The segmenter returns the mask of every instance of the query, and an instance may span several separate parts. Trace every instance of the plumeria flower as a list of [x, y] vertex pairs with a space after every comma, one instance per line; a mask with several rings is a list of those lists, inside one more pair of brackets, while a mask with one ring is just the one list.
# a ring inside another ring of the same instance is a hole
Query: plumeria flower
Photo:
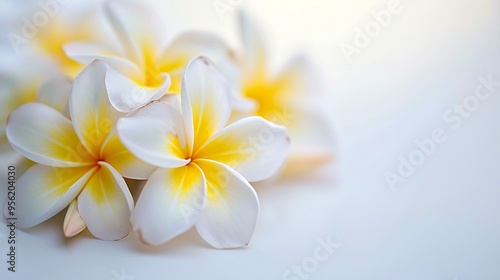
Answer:
[[266, 50], [265, 40], [254, 23], [249, 19], [245, 13], [241, 12], [239, 16], [244, 51], [237, 60], [235, 65], [227, 64], [224, 68], [231, 76], [232, 86], [244, 97], [254, 102], [253, 106], [235, 110], [234, 114], [236, 119], [250, 115], [257, 115], [276, 123], [286, 126], [293, 140], [285, 171], [292, 173], [307, 172], [331, 161], [333, 157], [333, 140], [331, 124], [327, 121], [328, 116], [323, 112], [318, 100], [324, 100], [319, 93], [317, 84], [314, 80], [313, 70], [307, 59], [301, 55], [296, 57], [286, 66], [282, 72], [276, 75], [270, 71], [268, 54]]
[[[8, 116], [14, 109], [27, 102], [40, 102], [52, 107], [68, 117], [68, 101], [71, 83], [66, 77], [56, 75], [48, 78], [43, 82], [36, 81], [40, 79], [38, 70], [32, 71], [28, 69], [21, 71], [21, 69], [16, 69], [18, 73], [13, 72], [0, 74], [0, 83], [3, 87], [0, 87], [0, 162], [4, 170], [10, 165], [16, 166], [17, 172], [20, 174], [26, 170], [32, 163], [12, 148], [7, 139], [5, 132], [5, 128]], [[31, 79], [32, 83], [26, 81]]]
[[162, 22], [156, 13], [136, 3], [110, 0], [106, 3], [105, 12], [118, 39], [118, 46], [109, 46], [75, 42], [65, 46], [65, 50], [68, 56], [82, 63], [88, 63], [96, 59], [101, 59], [107, 62], [111, 67], [106, 76], [106, 85], [112, 105], [121, 112], [130, 112], [152, 101], [162, 98], [167, 92], [179, 93], [182, 74], [189, 60], [198, 55], [208, 55], [214, 59], [228, 56], [228, 50], [224, 43], [218, 38], [209, 34], [198, 32], [184, 33], [173, 40], [167, 48], [163, 48], [162, 39], [166, 37]]
[[15, 60], [8, 66], [17, 68], [33, 67], [43, 67], [52, 66], [51, 71], [56, 71], [73, 79], [85, 66], [67, 57], [62, 48], [65, 43], [76, 41], [99, 42], [105, 36], [99, 27], [101, 19], [96, 11], [98, 1], [92, 0], [91, 1], [66, 3], [62, 1], [24, 1], [10, 4], [10, 14], [17, 14], [10, 21], [4, 29], [7, 36], [9, 48], [3, 50], [7, 56], [22, 57], [29, 57], [33, 62], [29, 64], [22, 64]]
[[73, 7], [60, 6], [61, 13], [51, 18], [46, 27], [39, 29], [39, 34], [36, 35], [35, 45], [40, 55], [45, 57], [54, 62], [60, 71], [72, 79], [85, 67], [85, 65], [71, 59], [64, 53], [63, 46], [67, 43], [77, 41], [98, 42], [103, 40], [104, 34], [98, 26], [104, 20], [98, 16], [100, 15], [96, 6], [96, 1], [87, 1], [84, 3], [72, 3], [67, 5]]
[[[69, 106], [71, 120], [53, 108], [41, 103], [27, 103], [12, 112], [9, 118], [6, 129], [7, 137], [14, 149], [36, 163], [17, 180], [17, 199], [16, 204], [17, 226], [21, 228], [32, 227], [50, 218], [69, 205], [64, 224], [64, 232], [67, 237], [75, 235], [87, 227], [94, 236], [106, 240], [117, 240], [129, 235], [129, 217], [133, 207], [133, 199], [122, 176], [137, 179], [147, 179], [155, 168], [137, 159], [124, 148], [114, 130], [115, 123], [123, 115], [113, 109], [107, 98], [104, 81], [107, 66], [102, 62], [96, 61], [84, 69], [74, 82], [70, 97]], [[7, 204], [3, 214], [8, 217]]]
[[[98, 22], [89, 2], [81, 3], [61, 4], [56, 1], [7, 1], [2, 7], [2, 22], [0, 29], [6, 36], [0, 40], [0, 82], [1, 86], [0, 91], [0, 163], [4, 170], [10, 165], [15, 165], [18, 173], [22, 173], [30, 165], [30, 161], [12, 149], [5, 135], [5, 126], [7, 118], [14, 109], [25, 103], [32, 102], [40, 102], [53, 107], [68, 116], [68, 98], [71, 86], [71, 80], [83, 69], [82, 65], [68, 58], [62, 50], [62, 45], [67, 42], [77, 40], [83, 40], [94, 41], [101, 37], [101, 32], [93, 24]], [[48, 17], [37, 16], [37, 24], [33, 23], [35, 15], [44, 15]]]
[[213, 65], [207, 59], [200, 57], [190, 62], [183, 78], [181, 94], [181, 104], [182, 112], [172, 105], [159, 101], [153, 103], [139, 110], [135, 115], [118, 120], [117, 129], [123, 143], [131, 152], [144, 161], [159, 167], [147, 182], [137, 202], [136, 207], [131, 217], [131, 223], [135, 232], [144, 243], [152, 245], [159, 245], [186, 231], [194, 225], [202, 238], [215, 248], [233, 248], [248, 245], [256, 224], [259, 208], [257, 195], [248, 181], [259, 181], [271, 176], [283, 163], [289, 144], [289, 140], [285, 128], [271, 123], [259, 117], [246, 118], [225, 127], [231, 113], [230, 90], [227, 83]]

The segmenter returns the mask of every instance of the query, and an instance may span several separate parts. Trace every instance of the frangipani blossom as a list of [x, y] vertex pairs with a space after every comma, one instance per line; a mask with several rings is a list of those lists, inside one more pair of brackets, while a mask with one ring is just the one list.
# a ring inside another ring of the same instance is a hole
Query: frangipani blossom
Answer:
[[[4, 75], [0, 74], [0, 83], [2, 86], [0, 89], [0, 164], [5, 170], [10, 164], [16, 166], [17, 171], [20, 175], [31, 165], [30, 161], [14, 150], [8, 142], [5, 132], [5, 128], [8, 116], [14, 109], [25, 103], [32, 102], [38, 102], [43, 103], [54, 108], [67, 116], [69, 114], [68, 109], [68, 100], [71, 87], [71, 83], [66, 77], [60, 76], [49, 77], [43, 82], [37, 81], [40, 79], [38, 71], [30, 71], [29, 69], [22, 71], [16, 70], [23, 73], [16, 73], [13, 71]], [[27, 82], [31, 79], [31, 83]]]
[[[4, 50], [7, 56], [22, 57], [21, 61], [25, 57], [30, 59], [31, 63], [25, 64], [17, 59], [9, 61], [9, 67], [20, 68], [45, 68], [50, 66], [52, 72], [57, 72], [72, 79], [86, 66], [67, 57], [63, 50], [63, 45], [70, 42], [77, 41], [97, 42], [102, 40], [104, 35], [98, 23], [103, 20], [96, 11], [98, 1], [91, 0], [87, 1], [67, 3], [61, 1], [12, 1], [10, 14], [16, 14], [7, 25], [5, 32], [7, 36], [9, 47]], [[48, 72], [40, 72], [44, 75]]]
[[[7, 137], [14, 149], [36, 163], [18, 179], [16, 208], [17, 226], [23, 228], [34, 226], [50, 218], [69, 205], [64, 226], [65, 236], [72, 236], [80, 232], [86, 226], [93, 235], [103, 240], [117, 240], [129, 235], [129, 217], [133, 207], [133, 199], [122, 176], [139, 179], [147, 179], [155, 168], [137, 159], [124, 148], [114, 130], [115, 123], [123, 115], [113, 109], [107, 98], [104, 82], [104, 78], [107, 67], [103, 62], [96, 61], [84, 69], [74, 81], [69, 103], [71, 120], [53, 108], [40, 103], [27, 103], [12, 112], [9, 118], [6, 129]], [[3, 214], [8, 217], [7, 206]]]
[[270, 74], [268, 55], [263, 37], [254, 23], [247, 17], [245, 13], [241, 12], [240, 17], [241, 32], [244, 50], [235, 66], [240, 69], [240, 74], [236, 75], [233, 67], [228, 66], [226, 71], [232, 72], [232, 83], [234, 88], [246, 98], [254, 102], [254, 106], [243, 110], [235, 110], [236, 119], [242, 116], [257, 115], [276, 123], [286, 126], [293, 140], [290, 155], [287, 160], [286, 169], [294, 173], [307, 172], [333, 160], [333, 141], [331, 125], [323, 111], [319, 100], [323, 100], [313, 79], [312, 68], [305, 57], [299, 55], [291, 61], [279, 75]]
[[72, 16], [68, 15], [64, 18], [60, 15], [53, 18], [46, 28], [42, 28], [36, 38], [35, 46], [38, 50], [40, 55], [45, 57], [54, 62], [61, 72], [73, 79], [86, 65], [73, 60], [66, 55], [62, 47], [67, 43], [75, 41], [82, 41], [93, 42], [100, 41], [103, 36], [98, 27], [99, 19], [96, 19], [96, 11], [87, 7], [80, 10], [81, 12]]
[[138, 200], [131, 218], [133, 229], [144, 243], [152, 245], [159, 245], [186, 231], [194, 225], [202, 238], [215, 248], [231, 248], [244, 246], [248, 244], [253, 233], [258, 214], [259, 206], [257, 195], [248, 181], [259, 181], [271, 176], [283, 163], [289, 144], [289, 140], [285, 128], [271, 123], [259, 117], [246, 118], [225, 127], [231, 113], [230, 90], [226, 82], [215, 68], [207, 59], [200, 57], [192, 61], [187, 68], [183, 80], [181, 94], [181, 113], [175, 106], [159, 101], [155, 102], [139, 110], [135, 115], [121, 119], [116, 126], [123, 143], [131, 152], [144, 161], [159, 167], [147, 182]]
[[198, 32], [183, 33], [171, 42], [168, 48], [164, 49], [162, 39], [166, 38], [162, 22], [155, 13], [136, 3], [110, 0], [106, 4], [106, 14], [118, 38], [119, 46], [109, 46], [75, 42], [65, 46], [65, 50], [68, 56], [83, 63], [88, 63], [96, 59], [105, 60], [111, 67], [106, 76], [106, 85], [112, 105], [121, 112], [130, 112], [144, 105], [153, 100], [158, 100], [168, 92], [179, 93], [182, 75], [187, 64], [192, 58], [201, 55], [208, 55], [214, 59], [228, 56], [228, 50], [224, 43], [218, 38], [209, 34]]
[[[71, 85], [71, 80], [85, 67], [69, 58], [63, 53], [62, 45], [67, 42], [77, 40], [98, 41], [101, 36], [100, 29], [93, 28], [98, 21], [89, 3], [94, 1], [87, 1], [83, 3], [65, 3], [61, 4], [57, 1], [9, 1], [2, 7], [9, 17], [2, 18], [1, 32], [5, 34], [4, 40], [0, 40], [0, 84], [0, 166], [5, 170], [8, 165], [14, 165], [20, 175], [30, 165], [30, 161], [12, 149], [5, 135], [5, 126], [7, 118], [12, 111], [24, 103], [33, 102], [40, 102], [55, 108], [65, 115], [68, 115], [68, 101]], [[37, 24], [33, 23], [34, 15], [43, 15], [37, 17]]]

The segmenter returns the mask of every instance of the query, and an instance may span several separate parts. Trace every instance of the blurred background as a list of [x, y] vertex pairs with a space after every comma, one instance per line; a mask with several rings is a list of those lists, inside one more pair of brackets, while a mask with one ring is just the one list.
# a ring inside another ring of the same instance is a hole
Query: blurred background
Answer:
[[[18, 273], [8, 272], [6, 261], [0, 262], [0, 279], [33, 279], [42, 275], [44, 279], [252, 279], [418, 279], [435, 280], [500, 279], [500, 118], [500, 2], [496, 0], [467, 1], [463, 0], [418, 1], [366, 0], [207, 0], [157, 1], [142, 1], [152, 6], [163, 19], [168, 37], [192, 29], [213, 31], [223, 37], [234, 48], [241, 48], [237, 19], [238, 11], [243, 10], [257, 22], [266, 37], [272, 68], [279, 71], [294, 54], [303, 53], [314, 63], [327, 107], [335, 128], [337, 157], [334, 163], [310, 176], [255, 186], [261, 202], [261, 214], [254, 237], [248, 247], [236, 250], [215, 250], [208, 247], [193, 230], [158, 248], [145, 248], [131, 238], [121, 242], [107, 242], [94, 239], [88, 234], [67, 240], [63, 238], [61, 215], [35, 228], [17, 232]], [[436, 129], [442, 132], [441, 143], [434, 142], [432, 151], [427, 154], [416, 143], [432, 139]], [[0, 228], [0, 260], [6, 260], [6, 226]], [[3, 9], [1, 22], [22, 17], [22, 13], [14, 15]], [[487, 97], [480, 99], [475, 95], [478, 87]]]

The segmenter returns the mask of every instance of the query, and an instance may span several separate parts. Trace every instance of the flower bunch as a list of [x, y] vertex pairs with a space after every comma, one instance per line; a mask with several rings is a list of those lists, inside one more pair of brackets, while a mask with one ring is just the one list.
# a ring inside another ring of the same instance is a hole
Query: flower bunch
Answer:
[[[27, 51], [23, 59], [37, 61], [31, 86], [27, 89], [22, 80], [8, 79], [12, 84], [4, 83], [1, 103], [5, 120], [1, 139], [15, 150], [0, 149], [0, 157], [6, 159], [10, 154], [20, 155], [27, 169], [17, 181], [17, 226], [21, 228], [31, 227], [43, 222], [66, 209], [63, 230], [67, 237], [75, 236], [86, 228], [98, 239], [117, 240], [127, 237], [132, 229], [143, 243], [153, 245], [163, 244], [194, 226], [202, 238], [215, 248], [233, 248], [248, 245], [258, 218], [259, 204], [257, 194], [249, 182], [261, 181], [274, 175], [285, 162], [299, 161], [310, 166], [322, 165], [332, 157], [329, 149], [304, 152], [287, 159], [290, 143], [289, 133], [304, 124], [293, 119], [308, 120], [301, 94], [307, 91], [304, 59], [299, 59], [276, 78], [268, 74], [265, 51], [261, 37], [245, 14], [240, 15], [245, 52], [237, 56], [218, 36], [202, 32], [183, 33], [165, 45], [161, 20], [151, 11], [135, 3], [112, 0], [105, 2], [105, 13], [115, 39], [104, 39], [96, 33], [94, 37], [59, 39], [53, 56], [37, 51]], [[135, 204], [126, 179], [140, 180], [146, 183]], [[49, 65], [57, 70], [57, 75], [45, 76], [43, 69]], [[33, 42], [33, 49], [43, 48], [44, 40]], [[4, 215], [8, 216], [8, 208], [5, 204]]]

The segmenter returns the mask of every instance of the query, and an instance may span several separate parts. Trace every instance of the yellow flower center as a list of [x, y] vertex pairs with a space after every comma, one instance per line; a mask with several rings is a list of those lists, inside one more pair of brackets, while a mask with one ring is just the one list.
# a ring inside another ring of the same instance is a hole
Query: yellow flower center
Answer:
[[72, 77], [76, 76], [83, 68], [83, 65], [67, 57], [63, 50], [62, 46], [66, 43], [80, 41], [88, 41], [93, 37], [91, 28], [80, 26], [77, 30], [55, 19], [50, 19], [54, 22], [51, 22], [46, 26], [39, 29], [40, 34], [36, 36], [36, 42], [40, 50], [56, 61], [66, 74]]
[[160, 86], [163, 82], [160, 76], [160, 72], [157, 66], [157, 62], [155, 56], [154, 50], [152, 46], [148, 44], [148, 45], [144, 46], [143, 58], [144, 62], [144, 80], [143, 85], [147, 87], [154, 88]]
[[277, 106], [276, 97], [276, 93], [275, 89], [267, 84], [261, 83], [249, 86], [245, 89], [244, 94], [247, 98], [253, 99], [257, 104], [256, 114], [265, 118], [272, 112], [274, 111]]

